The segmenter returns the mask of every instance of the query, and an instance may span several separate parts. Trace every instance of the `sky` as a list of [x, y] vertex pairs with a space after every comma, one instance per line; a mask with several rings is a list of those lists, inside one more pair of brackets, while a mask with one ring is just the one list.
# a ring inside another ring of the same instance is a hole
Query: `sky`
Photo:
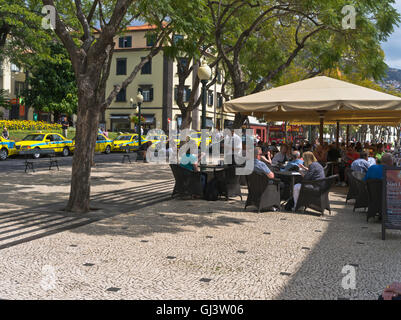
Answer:
[[[394, 32], [391, 36], [387, 42], [382, 44], [382, 47], [386, 55], [386, 62], [390, 67], [394, 68], [401, 69], [401, 23], [400, 26], [396, 28]], [[396, 0], [396, 2], [395, 6], [400, 13], [401, 13], [401, 0]]]

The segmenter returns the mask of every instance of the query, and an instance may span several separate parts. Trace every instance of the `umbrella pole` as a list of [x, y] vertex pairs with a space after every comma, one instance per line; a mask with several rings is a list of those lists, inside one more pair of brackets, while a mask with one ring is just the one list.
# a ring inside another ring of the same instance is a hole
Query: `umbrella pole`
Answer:
[[349, 135], [350, 125], [347, 125], [346, 128], [346, 145], [348, 149], [349, 143]]
[[319, 136], [319, 142], [322, 147], [323, 145], [323, 140], [324, 142], [323, 136], [324, 132], [323, 134], [324, 122], [324, 115], [322, 114], [320, 115], [320, 119]]
[[341, 122], [337, 121], [336, 140], [336, 148], [339, 149], [339, 141], [340, 127], [340, 123]]

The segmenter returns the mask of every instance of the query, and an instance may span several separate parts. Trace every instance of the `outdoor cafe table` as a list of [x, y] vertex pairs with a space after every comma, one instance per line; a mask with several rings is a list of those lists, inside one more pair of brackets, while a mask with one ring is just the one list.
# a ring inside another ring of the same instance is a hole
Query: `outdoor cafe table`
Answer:
[[289, 193], [290, 195], [288, 199], [285, 199], [286, 203], [287, 202], [293, 197], [293, 193], [294, 185], [302, 180], [303, 176], [302, 177], [301, 173], [292, 171], [277, 171], [275, 172], [274, 173], [276, 178], [285, 177], [287, 181], [290, 180], [290, 188]]

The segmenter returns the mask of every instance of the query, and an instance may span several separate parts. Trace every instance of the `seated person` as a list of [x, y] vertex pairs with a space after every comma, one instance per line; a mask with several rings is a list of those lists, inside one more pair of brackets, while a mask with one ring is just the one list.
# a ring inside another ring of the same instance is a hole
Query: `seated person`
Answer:
[[288, 150], [289, 150], [287, 145], [286, 144], [282, 144], [280, 148], [280, 152], [277, 153], [272, 160], [272, 165], [275, 166], [285, 163], [289, 159]]
[[[298, 166], [306, 172], [304, 175], [303, 181], [308, 180], [312, 181], [316, 180], [320, 180], [325, 178], [325, 174], [322, 165], [318, 162], [316, 158], [312, 152], [305, 152], [303, 156], [304, 158], [305, 165], [300, 165]], [[293, 199], [294, 205], [292, 210], [295, 210], [298, 199], [300, 194], [301, 184], [295, 184], [293, 191]], [[304, 171], [300, 171], [302, 175]]]
[[[191, 153], [190, 149], [188, 149], [185, 154], [184, 154], [180, 160], [180, 166], [181, 166], [189, 170], [194, 172], [198, 172], [200, 171], [199, 162], [200, 156], [201, 158], [203, 154], [202, 154], [197, 157], [196, 155], [192, 154]], [[201, 178], [201, 182], [204, 189], [205, 190], [207, 178], [207, 174], [202, 173]]]
[[292, 154], [292, 158], [285, 167], [286, 168], [281, 169], [281, 171], [297, 171], [299, 170], [299, 166], [300, 164], [304, 164], [304, 162], [301, 158], [300, 152], [298, 151], [293, 151]]
[[274, 174], [268, 167], [265, 163], [261, 161], [261, 157], [263, 156], [262, 151], [260, 147], [256, 147], [254, 151], [255, 152], [254, 167], [254, 171], [260, 173], [266, 174], [267, 177], [271, 179], [275, 178], [274, 177]]
[[318, 162], [322, 163], [326, 163], [327, 161], [327, 153], [324, 146], [320, 145], [317, 145], [316, 149], [313, 152], [314, 155]]
[[200, 168], [198, 164], [198, 157], [192, 154], [191, 153], [189, 148], [186, 152], [186, 154], [182, 156], [182, 157], [180, 160], [180, 166], [181, 166], [191, 171], [197, 172], [200, 171]]
[[381, 143], [380, 142], [377, 146], [377, 150], [376, 155], [377, 164], [381, 164], [381, 160], [383, 155], [385, 154], [384, 145]]
[[262, 155], [260, 156], [260, 160], [263, 162], [270, 168], [271, 164], [272, 164], [271, 153], [272, 152], [268, 151], [265, 153], [263, 152], [263, 148], [261, 148], [262, 152]]
[[373, 150], [369, 150], [369, 154], [368, 159], [369, 167], [373, 165], [374, 165], [378, 164], [376, 162], [376, 160], [374, 156]]
[[364, 178], [364, 182], [365, 181], [369, 179], [383, 179], [384, 175], [383, 168], [385, 166], [389, 167], [393, 166], [393, 158], [391, 154], [389, 153], [384, 153], [384, 154], [381, 158], [381, 164], [375, 165], [370, 166]]
[[337, 162], [340, 157], [341, 159], [341, 154], [339, 150], [337, 148], [335, 143], [331, 143], [333, 144], [329, 145], [329, 149], [327, 153], [327, 161], [332, 162]]
[[351, 170], [356, 172], [360, 172], [366, 174], [370, 166], [368, 160], [368, 156], [366, 152], [361, 152], [360, 154], [360, 158], [352, 162], [351, 166]]
[[352, 162], [359, 158], [360, 156], [358, 152], [356, 152], [353, 146], [354, 145], [352, 145], [347, 148], [346, 157], [346, 162], [349, 168], [351, 166]]
[[3, 128], [2, 137], [5, 139], [9, 139], [9, 133], [7, 129], [8, 128], [4, 126]]

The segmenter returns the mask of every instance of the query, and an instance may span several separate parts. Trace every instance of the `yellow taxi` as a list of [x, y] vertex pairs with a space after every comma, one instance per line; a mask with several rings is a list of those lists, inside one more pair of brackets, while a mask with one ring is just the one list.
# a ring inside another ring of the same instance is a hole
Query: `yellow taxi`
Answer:
[[[55, 133], [33, 133], [35, 134], [30, 134], [24, 137], [23, 141], [16, 142], [16, 148], [18, 152], [21, 151], [37, 149], [53, 149], [57, 153], [62, 153], [63, 156], [67, 156], [70, 154], [72, 146], [72, 140], [65, 139], [61, 134]], [[40, 152], [32, 156], [36, 159], [40, 157]]]
[[[112, 150], [113, 144], [113, 140], [110, 139], [103, 134], [99, 133], [97, 135], [97, 139], [95, 148], [95, 152], [101, 152], [106, 154], [110, 154]], [[75, 149], [75, 137], [74, 137], [72, 142], [71, 151], [72, 153]]]
[[[130, 146], [131, 147], [138, 147], [138, 134], [122, 134], [124, 135], [120, 135], [113, 141], [112, 146], [112, 151], [115, 152], [123, 151], [125, 150], [120, 147]], [[141, 138], [141, 143], [147, 142], [149, 140], [146, 140], [146, 136], [142, 135]]]
[[15, 141], [6, 139], [1, 136], [0, 137], [0, 160], [6, 160], [9, 156], [17, 154], [18, 152], [15, 145]]
[[[195, 141], [198, 147], [199, 148], [201, 144], [202, 137], [202, 133], [200, 132], [192, 132], [189, 139]], [[206, 139], [206, 145], [207, 147], [210, 143], [211, 145], [211, 137], [209, 133]]]

